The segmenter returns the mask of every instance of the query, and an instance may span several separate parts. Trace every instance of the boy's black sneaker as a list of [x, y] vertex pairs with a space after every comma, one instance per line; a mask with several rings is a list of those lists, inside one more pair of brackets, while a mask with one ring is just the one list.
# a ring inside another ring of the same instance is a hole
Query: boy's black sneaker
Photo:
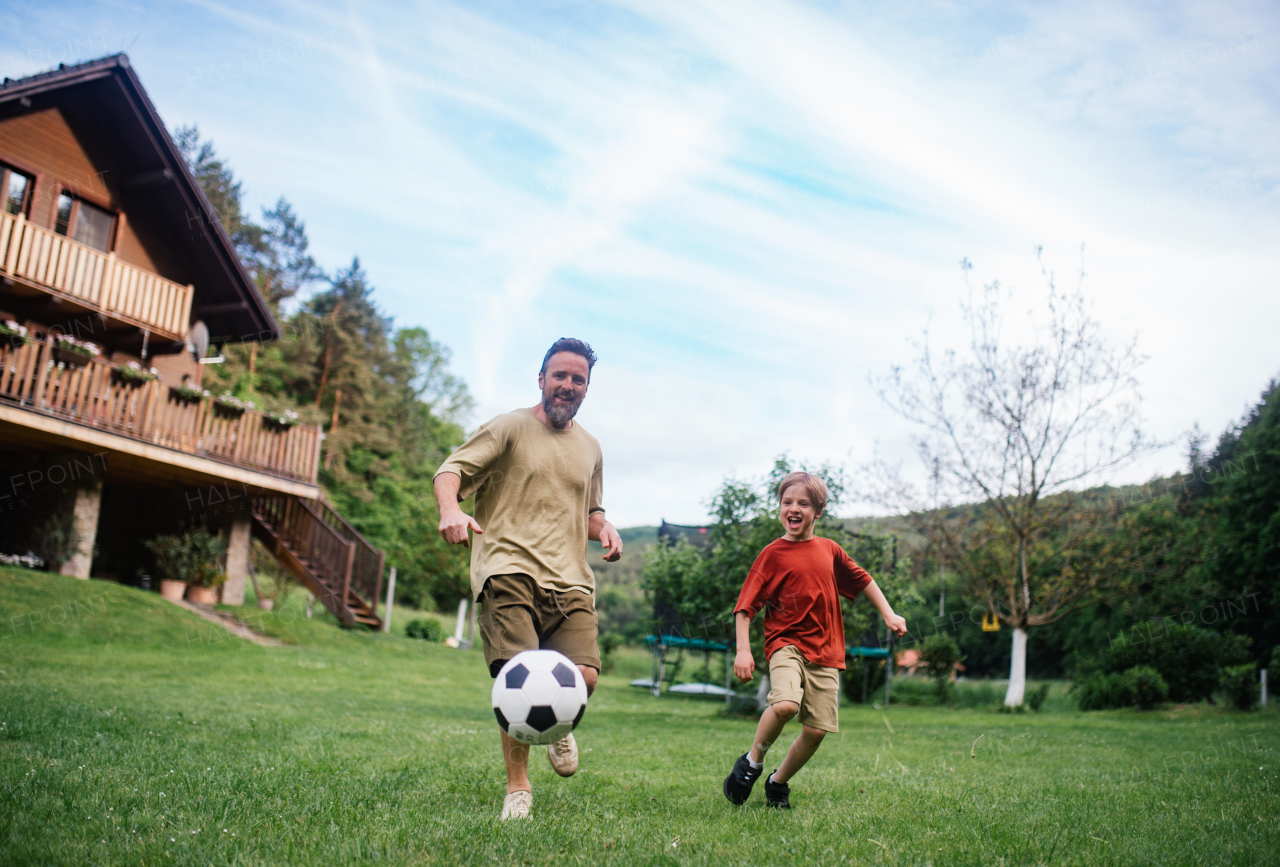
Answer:
[[774, 782], [771, 773], [765, 783], [765, 790], [767, 806], [780, 809], [790, 809], [789, 796], [790, 789], [789, 784]]
[[748, 759], [749, 755], [745, 754], [737, 759], [730, 774], [725, 779], [723, 789], [726, 798], [736, 805], [741, 805], [747, 801], [754, 785], [764, 769], [752, 767]]

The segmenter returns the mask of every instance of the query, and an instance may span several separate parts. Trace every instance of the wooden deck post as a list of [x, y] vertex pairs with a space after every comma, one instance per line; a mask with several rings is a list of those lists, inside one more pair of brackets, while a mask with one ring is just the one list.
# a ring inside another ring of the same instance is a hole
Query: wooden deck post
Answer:
[[340, 609], [344, 625], [349, 626], [354, 625], [354, 618], [348, 604], [348, 599], [356, 550], [356, 545], [354, 541], [346, 541], [347, 553], [344, 574], [342, 595], [340, 602]]
[[37, 410], [42, 407], [45, 384], [47, 380], [52, 360], [52, 351], [54, 340], [53, 332], [49, 331], [46, 336], [44, 352], [41, 353], [34, 392], [32, 396], [32, 404]]
[[377, 579], [372, 599], [370, 606], [373, 614], [377, 617], [377, 607], [379, 598], [381, 593], [385, 563], [385, 551], [378, 551], [377, 570]]
[[19, 249], [22, 243], [25, 226], [25, 218], [23, 214], [18, 214], [16, 218], [10, 235], [8, 251], [4, 267], [5, 271], [11, 275], [15, 273], [16, 264], [18, 259]]

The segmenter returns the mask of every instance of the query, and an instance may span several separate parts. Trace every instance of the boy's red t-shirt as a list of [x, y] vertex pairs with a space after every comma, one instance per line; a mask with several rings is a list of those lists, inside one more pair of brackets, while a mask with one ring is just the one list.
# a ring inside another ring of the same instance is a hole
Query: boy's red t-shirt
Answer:
[[854, 562], [838, 544], [827, 538], [815, 537], [798, 543], [781, 538], [767, 546], [756, 558], [738, 599], [735, 611], [745, 611], [752, 617], [765, 607], [765, 654], [768, 658], [779, 648], [794, 644], [809, 663], [840, 669], [845, 669], [845, 648], [842, 616], [839, 597], [855, 598], [872, 580], [871, 576]]

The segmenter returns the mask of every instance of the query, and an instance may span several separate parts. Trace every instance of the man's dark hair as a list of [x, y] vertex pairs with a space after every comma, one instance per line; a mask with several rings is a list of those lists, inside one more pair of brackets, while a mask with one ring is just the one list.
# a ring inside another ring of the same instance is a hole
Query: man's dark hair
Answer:
[[588, 364], [588, 378], [597, 358], [590, 345], [579, 339], [563, 337], [554, 342], [545, 355], [540, 370], [540, 374], [545, 374], [550, 359], [556, 354], [562, 352], [570, 352], [582, 356]]

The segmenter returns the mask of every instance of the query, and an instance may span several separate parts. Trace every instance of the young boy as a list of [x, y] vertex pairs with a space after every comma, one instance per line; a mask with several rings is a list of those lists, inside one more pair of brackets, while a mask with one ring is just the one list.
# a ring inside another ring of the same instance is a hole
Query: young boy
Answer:
[[762, 607], [766, 608], [764, 648], [772, 687], [767, 698], [770, 706], [760, 719], [752, 749], [737, 759], [723, 786], [725, 797], [738, 806], [746, 801], [762, 771], [765, 755], [790, 719], [798, 714], [802, 729], [780, 766], [764, 781], [767, 806], [790, 809], [788, 781], [812, 758], [826, 733], [838, 731], [839, 671], [844, 669], [845, 649], [840, 595], [851, 599], [864, 592], [892, 631], [901, 636], [906, 633], [906, 620], [895, 614], [873, 579], [832, 540], [814, 536], [813, 525], [826, 506], [828, 491], [821, 477], [797, 471], [784, 477], [778, 490], [783, 536], [766, 547], [758, 556], [744, 584], [735, 609], [737, 645], [734, 672], [745, 683], [753, 678], [754, 664], [749, 637], [750, 622]]

